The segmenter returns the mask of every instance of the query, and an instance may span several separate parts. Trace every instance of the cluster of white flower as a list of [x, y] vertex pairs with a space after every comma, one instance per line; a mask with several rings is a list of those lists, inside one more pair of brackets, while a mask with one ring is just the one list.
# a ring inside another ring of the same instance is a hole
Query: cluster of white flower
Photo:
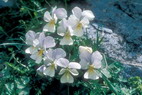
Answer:
[[66, 53], [62, 48], [58, 48], [52, 49], [50, 49], [56, 46], [56, 44], [54, 38], [50, 36], [46, 36], [44, 32], [50, 32], [55, 33], [56, 31], [58, 35], [63, 37], [60, 41], [60, 45], [73, 45], [73, 40], [70, 36], [75, 36], [79, 37], [83, 36], [83, 29], [84, 29], [89, 25], [89, 21], [93, 20], [95, 16], [93, 14], [90, 10], [83, 10], [83, 11], [78, 7], [76, 7], [72, 9], [72, 15], [70, 15], [67, 19], [67, 13], [65, 9], [63, 8], [53, 8], [52, 12], [51, 13], [47, 11], [46, 11], [44, 15], [44, 21], [48, 22], [47, 23], [43, 28], [43, 32], [37, 33], [31, 30], [26, 33], [26, 44], [30, 45], [31, 46], [24, 51], [32, 55], [29, 57], [36, 61], [35, 62], [39, 64], [43, 62], [43, 64], [36, 70], [44, 75], [46, 75], [52, 77], [54, 77], [57, 69], [59, 66], [61, 69], [58, 75], [62, 75], [60, 79], [61, 83], [73, 83], [74, 81], [73, 75], [74, 76], [80, 75], [77, 69], [81, 69], [85, 70], [84, 78], [87, 79], [92, 79], [94, 80], [99, 78], [99, 72], [96, 70], [102, 67], [102, 66], [101, 62], [103, 58], [100, 52], [98, 51], [93, 52], [91, 47], [83, 46], [79, 46], [79, 55], [80, 61], [79, 63], [75, 62], [68, 62], [70, 61], [64, 57], [66, 57]]

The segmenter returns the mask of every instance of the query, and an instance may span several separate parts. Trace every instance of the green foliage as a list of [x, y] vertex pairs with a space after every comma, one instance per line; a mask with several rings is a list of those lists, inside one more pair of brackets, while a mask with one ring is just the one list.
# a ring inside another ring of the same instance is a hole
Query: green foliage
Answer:
[[141, 95], [142, 93], [142, 78], [141, 78], [137, 76], [136, 77], [132, 77], [128, 80], [129, 86], [131, 86], [134, 90], [134, 92], [140, 93], [137, 95]]
[[[104, 69], [100, 72], [102, 75], [100, 80], [94, 80], [96, 81], [88, 80], [81, 81], [83, 79], [78, 79], [79, 81], [76, 80], [73, 84], [60, 84], [59, 79], [51, 78], [43, 76], [39, 76], [36, 72], [37, 67], [34, 62], [35, 61], [29, 60], [29, 56], [25, 55], [24, 51], [26, 47], [24, 42], [24, 36], [27, 30], [32, 29], [36, 29], [34, 30], [40, 31], [40, 28], [43, 27], [44, 23], [42, 20], [43, 18], [43, 13], [52, 6], [56, 4], [58, 4], [58, 5], [62, 3], [66, 8], [68, 7], [68, 3], [74, 1], [72, 0], [27, 0], [29, 1], [23, 0], [17, 0], [16, 7], [14, 8], [4, 8], [0, 9], [0, 16], [1, 20], [0, 25], [0, 50], [1, 48], [0, 55], [0, 95], [58, 95], [67, 95], [67, 93], [70, 93], [70, 95], [141, 95], [142, 91], [142, 79], [139, 77], [135, 77], [131, 78], [127, 81], [121, 76], [120, 75], [120, 71], [123, 69], [122, 64], [104, 56], [103, 65], [104, 65]], [[73, 46], [67, 47], [61, 47], [67, 52], [69, 52], [67, 57], [71, 60], [74, 61], [79, 61], [79, 55], [77, 51], [78, 51], [78, 47], [81, 45], [86, 46], [91, 46], [95, 52], [95, 50], [100, 50], [100, 45], [104, 38], [100, 38], [97, 33], [97, 39], [96, 41], [92, 41], [92, 40], [86, 37], [80, 38], [74, 38], [75, 42]]]

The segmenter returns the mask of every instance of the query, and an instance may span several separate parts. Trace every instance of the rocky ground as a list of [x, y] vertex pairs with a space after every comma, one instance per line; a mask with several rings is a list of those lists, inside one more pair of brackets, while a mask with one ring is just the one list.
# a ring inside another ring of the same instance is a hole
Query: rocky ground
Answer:
[[124, 64], [124, 70], [122, 73], [125, 77], [138, 76], [142, 77], [142, 0], [85, 0], [87, 1], [86, 3], [82, 2], [73, 3], [72, 6], [72, 7], [77, 5], [82, 8], [84, 9], [88, 9], [92, 10], [96, 17], [92, 24], [89, 28], [88, 31], [90, 31], [90, 35], [88, 36], [92, 37], [93, 34], [94, 36], [95, 38], [96, 36], [96, 30], [99, 30], [101, 35], [102, 33], [104, 36], [104, 40], [102, 44], [102, 47], [105, 53], [106, 54], [110, 57], [114, 59], [119, 61]]
[[111, 29], [99, 26], [95, 23], [93, 25], [88, 28], [89, 38], [91, 38], [95, 40], [96, 39], [97, 31], [99, 31], [100, 36], [104, 37], [103, 40], [101, 47], [105, 54], [109, 56], [109, 57], [118, 61], [119, 61], [124, 64], [124, 71], [122, 71], [122, 74], [127, 78], [133, 76], [141, 76], [142, 78], [142, 57], [141, 55], [137, 55], [138, 54], [134, 51], [132, 52], [136, 53], [136, 55], [132, 55], [134, 54], [131, 52], [129, 52], [127, 47], [129, 44], [124, 40], [122, 36], [115, 33], [111, 30]]
[[[104, 32], [104, 41], [102, 45], [103, 49], [108, 56], [117, 60], [124, 64], [125, 70], [126, 71], [122, 72], [126, 77], [135, 76], [141, 76], [142, 78], [142, 0], [88, 0], [89, 4], [91, 7], [91, 8], [95, 14], [96, 18], [92, 26], [91, 26], [89, 31], [94, 32], [99, 29], [99, 31]], [[101, 29], [98, 28], [101, 27]]]

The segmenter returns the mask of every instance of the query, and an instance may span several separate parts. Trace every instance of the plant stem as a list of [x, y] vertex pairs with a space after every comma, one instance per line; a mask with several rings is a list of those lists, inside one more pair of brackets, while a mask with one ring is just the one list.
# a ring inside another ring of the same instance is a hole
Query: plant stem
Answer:
[[69, 84], [68, 87], [68, 95], [70, 95], [69, 90]]
[[64, 0], [65, 4], [65, 7], [67, 11], [67, 0]]

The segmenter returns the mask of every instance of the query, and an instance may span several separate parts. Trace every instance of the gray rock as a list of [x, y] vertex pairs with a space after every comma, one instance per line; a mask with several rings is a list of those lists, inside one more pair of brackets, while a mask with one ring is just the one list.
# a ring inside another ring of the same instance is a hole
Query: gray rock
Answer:
[[106, 26], [110, 28], [116, 33], [121, 35], [125, 38], [126, 42], [131, 43], [131, 47], [135, 47], [136, 44], [138, 49], [141, 46], [142, 42], [142, 1], [140, 0], [107, 0], [88, 0], [88, 1], [90, 4], [92, 9], [95, 14], [96, 18], [95, 20], [97, 23], [103, 25], [101, 26]]
[[[124, 71], [122, 71], [122, 73], [124, 76], [125, 77], [138, 76], [142, 77], [142, 55], [138, 55], [138, 53], [136, 52], [130, 52], [127, 47], [127, 44], [129, 43], [126, 43], [122, 36], [119, 35], [113, 32], [112, 30], [105, 27], [99, 28], [100, 26], [95, 23], [91, 25], [93, 25], [94, 26], [89, 26], [89, 28], [87, 30], [88, 37], [93, 39], [94, 41], [96, 38], [97, 32], [98, 30], [99, 35], [103, 37], [104, 37], [103, 41], [101, 45], [101, 47], [105, 54], [109, 56], [109, 57], [121, 62], [122, 63], [124, 64]], [[105, 33], [104, 31], [105, 28]]]
[[[99, 33], [104, 35], [104, 42], [102, 43], [102, 47], [105, 53], [110, 57], [119, 61], [124, 64], [124, 68], [125, 68], [123, 73], [125, 77], [137, 76], [141, 76], [142, 78], [142, 0], [88, 0], [89, 3], [91, 7], [90, 9], [93, 10], [94, 13], [96, 17], [95, 20], [95, 24], [93, 24], [93, 26], [101, 32], [103, 32], [104, 33]], [[107, 29], [106, 27], [107, 27], [111, 29]], [[94, 29], [90, 28], [92, 32], [92, 30]], [[105, 28], [100, 28], [101, 27], [105, 27]], [[93, 33], [91, 34], [96, 34], [94, 33]], [[107, 32], [104, 31], [109, 31]]]
[[138, 58], [137, 56], [137, 62], [142, 63], [142, 56], [141, 54]]

